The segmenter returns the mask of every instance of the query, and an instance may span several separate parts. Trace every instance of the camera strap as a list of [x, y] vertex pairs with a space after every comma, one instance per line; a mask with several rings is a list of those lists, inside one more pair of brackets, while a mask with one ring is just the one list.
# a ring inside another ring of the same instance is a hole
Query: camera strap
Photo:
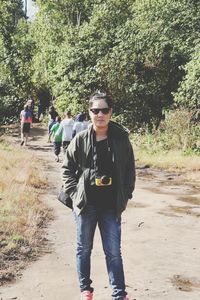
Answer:
[[[95, 174], [98, 174], [98, 162], [97, 164], [98, 160], [97, 149], [96, 134], [94, 132], [93, 137], [93, 145], [92, 149], [93, 155], [92, 154], [93, 158], [93, 164], [95, 172]], [[111, 149], [108, 138], [106, 139], [107, 145], [107, 155], [112, 158], [111, 159], [112, 163], [114, 163], [114, 154], [115, 153], [111, 152]]]

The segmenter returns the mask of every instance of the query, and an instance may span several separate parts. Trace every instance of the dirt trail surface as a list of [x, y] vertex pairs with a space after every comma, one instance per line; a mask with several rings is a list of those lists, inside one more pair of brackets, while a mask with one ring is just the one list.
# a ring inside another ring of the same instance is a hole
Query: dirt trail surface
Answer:
[[[127, 210], [122, 214], [122, 249], [127, 287], [130, 299], [143, 300], [200, 300], [200, 270], [199, 263], [200, 243], [199, 234], [200, 212], [200, 196], [197, 188], [182, 183], [180, 176], [164, 172], [137, 168], [138, 174], [136, 188], [133, 199], [129, 203]], [[47, 142], [46, 130], [37, 127], [31, 130], [33, 135], [28, 146], [24, 147], [24, 151], [32, 151], [44, 162], [42, 167], [46, 172], [51, 187], [42, 197], [55, 212], [55, 219], [46, 230], [46, 236], [49, 242], [49, 251], [43, 255], [35, 262], [30, 263], [23, 273], [21, 277], [11, 284], [1, 287], [0, 300], [9, 300], [13, 299], [22, 300], [60, 300], [79, 299], [79, 292], [75, 264], [75, 228], [71, 211], [58, 202], [56, 197], [60, 184], [61, 163], [55, 163], [52, 148]], [[94, 300], [102, 300], [111, 299], [111, 293], [106, 272], [105, 261], [101, 245], [99, 233], [97, 229], [92, 256], [92, 275], [94, 290]], [[18, 148], [20, 140], [18, 136], [14, 137]]]

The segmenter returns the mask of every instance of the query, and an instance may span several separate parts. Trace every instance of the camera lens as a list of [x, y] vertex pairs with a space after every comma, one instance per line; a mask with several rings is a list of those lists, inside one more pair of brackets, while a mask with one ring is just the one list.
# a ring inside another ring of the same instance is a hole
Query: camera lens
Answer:
[[102, 185], [103, 184], [108, 184], [110, 180], [109, 176], [105, 175], [104, 174], [101, 178]]

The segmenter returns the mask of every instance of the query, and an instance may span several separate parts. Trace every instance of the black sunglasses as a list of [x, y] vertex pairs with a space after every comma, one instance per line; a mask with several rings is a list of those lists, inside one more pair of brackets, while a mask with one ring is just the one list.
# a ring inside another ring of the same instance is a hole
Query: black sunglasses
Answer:
[[98, 115], [98, 114], [100, 111], [104, 114], [106, 115], [107, 114], [110, 112], [110, 108], [93, 108], [89, 110], [93, 113], [93, 114]]

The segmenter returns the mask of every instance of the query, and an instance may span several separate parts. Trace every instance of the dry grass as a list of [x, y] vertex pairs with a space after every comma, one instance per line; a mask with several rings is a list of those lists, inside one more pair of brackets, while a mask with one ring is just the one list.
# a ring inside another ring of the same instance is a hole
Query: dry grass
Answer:
[[140, 149], [135, 148], [135, 155], [138, 162], [143, 164], [147, 164], [154, 167], [160, 167], [158, 168], [168, 169], [172, 171], [180, 170], [189, 171], [193, 172], [193, 176], [195, 177], [195, 171], [198, 178], [199, 175], [200, 169], [200, 156], [195, 155], [187, 156], [181, 155], [180, 151], [172, 151], [172, 150], [165, 153], [166, 152], [151, 154], [147, 153], [147, 151], [143, 151]]
[[22, 260], [27, 260], [36, 255], [38, 245], [42, 240], [41, 230], [46, 222], [51, 218], [51, 212], [40, 199], [41, 190], [47, 187], [47, 181], [35, 157], [29, 155], [31, 154], [20, 150], [16, 150], [0, 142], [0, 167], [1, 171], [0, 176], [0, 271], [0, 283], [12, 278], [19, 267], [21, 268]]
[[172, 284], [177, 288], [182, 291], [189, 292], [190, 292], [195, 288], [200, 288], [200, 280], [199, 280], [196, 278], [187, 278], [184, 276], [178, 275], [174, 275], [172, 279], [171, 280]]
[[191, 196], [187, 195], [188, 196], [183, 196], [178, 198], [178, 200], [188, 203], [192, 205], [199, 205], [200, 207], [200, 197], [195, 196]]
[[194, 211], [192, 210], [199, 207], [189, 206], [175, 206], [171, 205], [170, 204], [169, 209], [175, 213], [184, 215], [184, 214], [196, 217], [200, 217], [200, 213]]
[[141, 165], [147, 165], [154, 168], [159, 168], [167, 170], [171, 172], [180, 172], [184, 174], [185, 180], [196, 185], [198, 187], [200, 187], [200, 156], [194, 155], [186, 156], [182, 155], [180, 151], [174, 151], [162, 152], [151, 154], [150, 154], [146, 151], [142, 149], [135, 147], [135, 152], [136, 164]]

